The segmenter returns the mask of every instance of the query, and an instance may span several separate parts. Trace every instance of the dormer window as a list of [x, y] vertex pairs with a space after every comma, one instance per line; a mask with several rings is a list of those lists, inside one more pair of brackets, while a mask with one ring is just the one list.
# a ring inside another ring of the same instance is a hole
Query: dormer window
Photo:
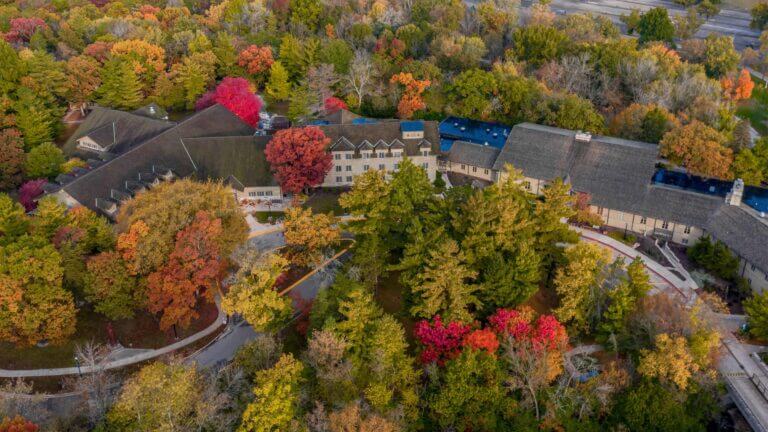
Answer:
[[403, 121], [400, 125], [402, 135], [402, 139], [424, 139], [424, 123], [421, 121]]
[[88, 136], [83, 136], [77, 140], [77, 147], [86, 150], [102, 152], [106, 150], [98, 144], [92, 139]]

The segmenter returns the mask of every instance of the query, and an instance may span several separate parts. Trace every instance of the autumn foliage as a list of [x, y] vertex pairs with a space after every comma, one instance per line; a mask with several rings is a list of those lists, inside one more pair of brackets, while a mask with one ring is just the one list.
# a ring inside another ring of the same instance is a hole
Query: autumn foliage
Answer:
[[7, 417], [3, 419], [0, 423], [0, 432], [37, 432], [39, 429], [39, 427], [30, 421], [20, 416], [16, 416], [16, 417], [12, 419]]
[[254, 75], [263, 73], [268, 71], [274, 62], [274, 60], [271, 47], [268, 46], [260, 47], [256, 45], [251, 45], [239, 53], [238, 60], [238, 65], [244, 68], [248, 74]]
[[347, 104], [342, 100], [338, 98], [332, 96], [325, 99], [324, 104], [324, 109], [327, 114], [331, 114], [336, 112], [340, 110], [344, 110], [348, 109]]
[[24, 206], [27, 211], [31, 211], [35, 209], [37, 205], [35, 199], [43, 194], [42, 186], [46, 184], [46, 179], [37, 179], [28, 181], [21, 186], [18, 191], [20, 203]]
[[660, 143], [660, 153], [674, 163], [686, 167], [690, 172], [708, 177], [727, 178], [731, 177], [730, 168], [733, 158], [733, 151], [724, 145], [726, 139], [721, 133], [698, 120], [694, 120], [687, 125], [674, 129], [666, 134]]
[[751, 78], [750, 73], [745, 69], [742, 70], [736, 79], [732, 73], [721, 78], [720, 83], [723, 90], [724, 97], [728, 100], [734, 101], [745, 100], [750, 98], [755, 85]]
[[15, 18], [10, 20], [10, 29], [4, 36], [6, 41], [13, 43], [16, 42], [28, 42], [34, 33], [39, 29], [47, 29], [48, 25], [40, 18], [35, 17], [27, 18], [19, 17], [21, 18]]
[[556, 361], [560, 352], [566, 347], [568, 338], [565, 328], [553, 315], [541, 315], [534, 321], [532, 310], [525, 308], [518, 310], [501, 308], [489, 317], [487, 325], [483, 328], [472, 330], [472, 325], [466, 324], [456, 321], [445, 324], [439, 315], [435, 316], [432, 321], [423, 320], [416, 324], [414, 331], [416, 339], [422, 346], [420, 357], [423, 364], [436, 363], [441, 366], [448, 360], [455, 358], [466, 348], [484, 350], [490, 354], [496, 354], [502, 342], [509, 342], [514, 349], [524, 346], [529, 348], [534, 355], [547, 357], [547, 361]]
[[332, 164], [331, 154], [326, 150], [330, 142], [321, 129], [315, 126], [299, 128], [291, 128], [278, 131], [267, 145], [265, 153], [272, 170], [284, 191], [292, 193], [296, 193], [305, 188], [314, 187], [322, 183]]
[[226, 77], [221, 82], [214, 90], [204, 94], [197, 102], [195, 106], [196, 110], [201, 110], [218, 103], [225, 107], [249, 125], [256, 126], [259, 120], [259, 113], [262, 106], [262, 102], [255, 93], [251, 90], [249, 82], [243, 78], [238, 78]]
[[460, 354], [463, 343], [464, 337], [470, 333], [470, 326], [456, 321], [444, 324], [440, 316], [436, 315], [431, 322], [423, 320], [416, 324], [414, 331], [415, 337], [423, 347], [420, 356], [421, 361], [426, 364], [435, 362], [441, 366], [446, 361], [456, 357]]
[[426, 105], [422, 97], [423, 92], [431, 85], [430, 80], [416, 80], [411, 73], [400, 73], [392, 76], [390, 82], [400, 84], [405, 87], [398, 105], [398, 117], [404, 119], [408, 119], [412, 117], [415, 111], [424, 109]]
[[224, 263], [217, 240], [221, 236], [222, 227], [220, 219], [211, 217], [209, 213], [200, 211], [195, 217], [194, 221], [177, 234], [175, 246], [167, 264], [148, 276], [148, 309], [154, 313], [161, 313], [160, 328], [166, 330], [175, 324], [186, 328], [198, 315], [195, 309], [199, 298], [212, 302], [223, 270]]

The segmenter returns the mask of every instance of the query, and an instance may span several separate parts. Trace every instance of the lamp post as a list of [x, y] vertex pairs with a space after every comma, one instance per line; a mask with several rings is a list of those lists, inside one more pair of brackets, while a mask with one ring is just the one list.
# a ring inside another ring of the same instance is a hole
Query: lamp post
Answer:
[[82, 376], [80, 364], [79, 358], [76, 354], [74, 357], [74, 358], [78, 372], [79, 376]]

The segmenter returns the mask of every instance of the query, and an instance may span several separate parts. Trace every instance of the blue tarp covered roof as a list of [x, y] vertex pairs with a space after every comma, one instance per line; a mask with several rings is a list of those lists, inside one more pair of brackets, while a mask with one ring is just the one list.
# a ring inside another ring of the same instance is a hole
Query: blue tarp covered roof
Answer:
[[422, 131], [424, 130], [424, 126], [423, 121], [417, 120], [415, 121], [402, 121], [400, 124], [401, 131], [407, 132]]
[[[732, 190], [733, 182], [714, 179], [707, 179], [697, 176], [677, 171], [671, 171], [664, 169], [660, 169], [654, 175], [653, 182], [659, 184], [676, 187], [686, 190], [716, 196], [724, 197]], [[752, 186], [745, 186], [742, 202], [748, 206], [760, 212], [764, 212], [768, 213], [768, 189]]]
[[504, 145], [512, 127], [506, 125], [455, 117], [448, 117], [440, 123], [439, 128], [441, 139], [441, 151], [448, 151], [453, 143], [453, 141], [459, 140], [484, 145], [489, 145], [501, 149]]

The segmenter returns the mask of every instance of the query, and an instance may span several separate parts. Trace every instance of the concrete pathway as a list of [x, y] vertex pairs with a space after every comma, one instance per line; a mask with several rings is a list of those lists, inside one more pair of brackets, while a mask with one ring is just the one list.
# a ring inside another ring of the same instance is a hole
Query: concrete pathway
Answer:
[[[734, 335], [745, 321], [745, 317], [740, 315], [716, 314], [705, 305], [711, 323], [720, 331], [723, 349], [718, 364], [718, 368], [737, 406], [755, 431], [768, 432], [768, 372], [752, 354], [765, 348], [743, 343]], [[574, 227], [586, 241], [598, 244], [609, 249], [616, 257], [621, 256], [631, 259], [640, 256], [651, 279], [655, 292], [666, 292], [689, 307], [697, 300], [695, 281], [691, 279], [684, 280], [672, 273], [667, 268], [632, 248], [605, 235], [592, 231]]]

